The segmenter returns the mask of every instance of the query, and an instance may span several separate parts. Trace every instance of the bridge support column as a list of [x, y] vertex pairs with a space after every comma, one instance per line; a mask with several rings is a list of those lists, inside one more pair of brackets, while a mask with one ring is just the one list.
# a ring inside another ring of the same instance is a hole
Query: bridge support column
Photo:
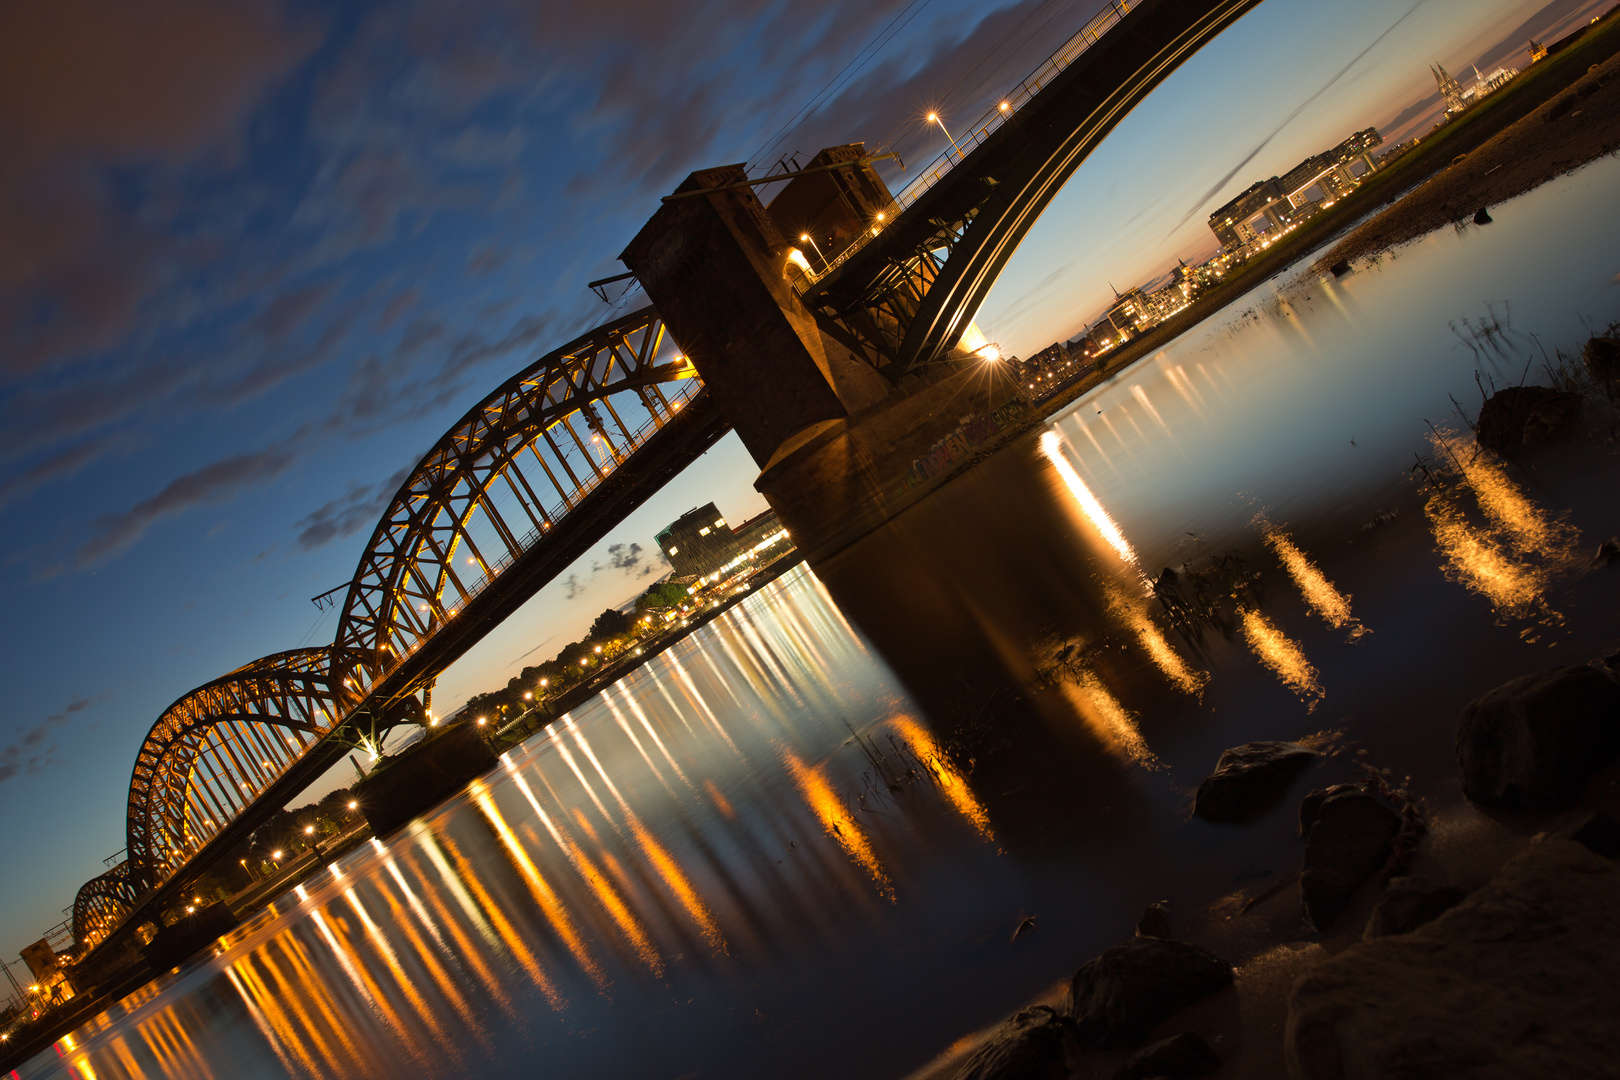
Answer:
[[1015, 382], [990, 364], [938, 365], [910, 376], [898, 387], [822, 329], [794, 286], [860, 235], [899, 210], [858, 143], [824, 150], [766, 206], [756, 196], [740, 164], [693, 172], [620, 256], [641, 284], [763, 472], [755, 483], [812, 562], [871, 530], [937, 485], [948, 471], [1005, 426], [1021, 408]]

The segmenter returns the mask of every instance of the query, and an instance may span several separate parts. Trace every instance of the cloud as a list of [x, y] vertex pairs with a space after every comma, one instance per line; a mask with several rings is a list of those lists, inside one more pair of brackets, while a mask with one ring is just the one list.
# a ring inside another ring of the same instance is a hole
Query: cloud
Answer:
[[126, 449], [134, 443], [133, 437], [114, 434], [90, 439], [44, 458], [31, 466], [10, 468], [0, 486], [0, 507], [49, 482], [70, 476], [108, 453]]
[[150, 525], [162, 518], [182, 513], [196, 505], [215, 503], [228, 499], [243, 488], [279, 475], [293, 462], [295, 455], [283, 447], [273, 447], [260, 451], [232, 456], [176, 478], [156, 494], [140, 501], [127, 511], [102, 517], [95, 522], [93, 535], [75, 552], [75, 565], [82, 569], [116, 554], [136, 543]]
[[257, 319], [250, 324], [251, 328], [263, 334], [270, 344], [279, 345], [331, 296], [336, 286], [330, 282], [318, 282], [283, 292], [273, 299]]
[[358, 531], [374, 526], [388, 506], [399, 487], [413, 471], [408, 467], [400, 470], [379, 485], [352, 484], [344, 495], [325, 504], [294, 524], [297, 548], [301, 551], [310, 551], [334, 540], [347, 537]]
[[394, 295], [388, 302], [378, 319], [377, 328], [381, 330], [387, 330], [403, 315], [417, 304], [420, 298], [420, 291], [414, 287], [404, 289]]
[[593, 573], [605, 569], [621, 570], [632, 577], [639, 569], [644, 572], [643, 549], [639, 543], [632, 542], [628, 544], [620, 543], [611, 545], [607, 548], [608, 562], [605, 567], [600, 564], [593, 564]]
[[0, 783], [22, 774], [33, 775], [52, 761], [51, 755], [57, 747], [53, 744], [41, 747], [52, 730], [68, 722], [71, 717], [108, 696], [104, 694], [87, 699], [74, 694], [62, 710], [45, 718], [30, 728], [20, 730], [20, 735], [14, 742], [0, 749]]
[[580, 584], [577, 573], [571, 573], [564, 581], [565, 595], [565, 599], [572, 600], [582, 594], [586, 591], [585, 587]]

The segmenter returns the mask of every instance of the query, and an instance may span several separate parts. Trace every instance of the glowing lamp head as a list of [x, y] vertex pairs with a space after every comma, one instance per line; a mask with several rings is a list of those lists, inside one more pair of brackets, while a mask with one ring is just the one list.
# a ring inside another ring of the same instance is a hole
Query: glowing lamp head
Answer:
[[348, 802], [347, 807], [348, 809], [353, 810], [357, 809], [358, 805], [357, 800], [352, 800]]
[[1001, 101], [998, 107], [1001, 111], [1005, 112], [1010, 110], [1010, 103], [1006, 101]]
[[939, 118], [937, 112], [930, 112], [927, 116], [927, 121], [933, 123], [939, 123]]
[[273, 851], [271, 856], [273, 860], [278, 860], [282, 858], [283, 852], [280, 850]]

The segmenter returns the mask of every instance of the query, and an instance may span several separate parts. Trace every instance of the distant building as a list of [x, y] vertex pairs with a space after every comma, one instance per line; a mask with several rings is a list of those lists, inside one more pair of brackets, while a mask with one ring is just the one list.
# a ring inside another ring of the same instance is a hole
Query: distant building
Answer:
[[671, 564], [677, 579], [688, 579], [711, 575], [740, 555], [742, 549], [737, 538], [712, 502], [688, 512], [657, 534], [656, 541]]
[[791, 546], [791, 542], [775, 511], [768, 509], [735, 528], [734, 534], [742, 553], [760, 558], [769, 558], [784, 546]]
[[1454, 114], [1462, 112], [1467, 106], [1464, 90], [1460, 83], [1439, 64], [1433, 64], [1430, 71], [1437, 83], [1441, 97], [1445, 103], [1447, 113]]
[[1368, 174], [1380, 167], [1370, 153], [1383, 139], [1374, 127], [1358, 131], [1338, 145], [1302, 161], [1284, 175], [1256, 183], [1210, 216], [1208, 225], [1226, 252], [1236, 252], [1262, 245], [1325, 206], [1329, 206], [1360, 185]]
[[[1499, 67], [1487, 75], [1481, 74], [1476, 66], [1472, 67], [1475, 78], [1474, 84], [1466, 88], [1437, 63], [1430, 67], [1446, 105], [1446, 118], [1450, 119], [1508, 83], [1519, 74], [1519, 69]], [[1536, 58], [1536, 43], [1532, 41], [1532, 64]]]

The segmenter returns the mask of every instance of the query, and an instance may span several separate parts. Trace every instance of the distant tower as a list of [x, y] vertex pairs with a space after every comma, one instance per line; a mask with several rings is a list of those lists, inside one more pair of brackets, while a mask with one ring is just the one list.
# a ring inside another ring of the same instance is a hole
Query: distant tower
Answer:
[[1459, 82], [1438, 64], [1431, 66], [1431, 72], [1435, 77], [1442, 97], [1445, 101], [1448, 113], [1460, 113], [1466, 106], [1463, 89]]

